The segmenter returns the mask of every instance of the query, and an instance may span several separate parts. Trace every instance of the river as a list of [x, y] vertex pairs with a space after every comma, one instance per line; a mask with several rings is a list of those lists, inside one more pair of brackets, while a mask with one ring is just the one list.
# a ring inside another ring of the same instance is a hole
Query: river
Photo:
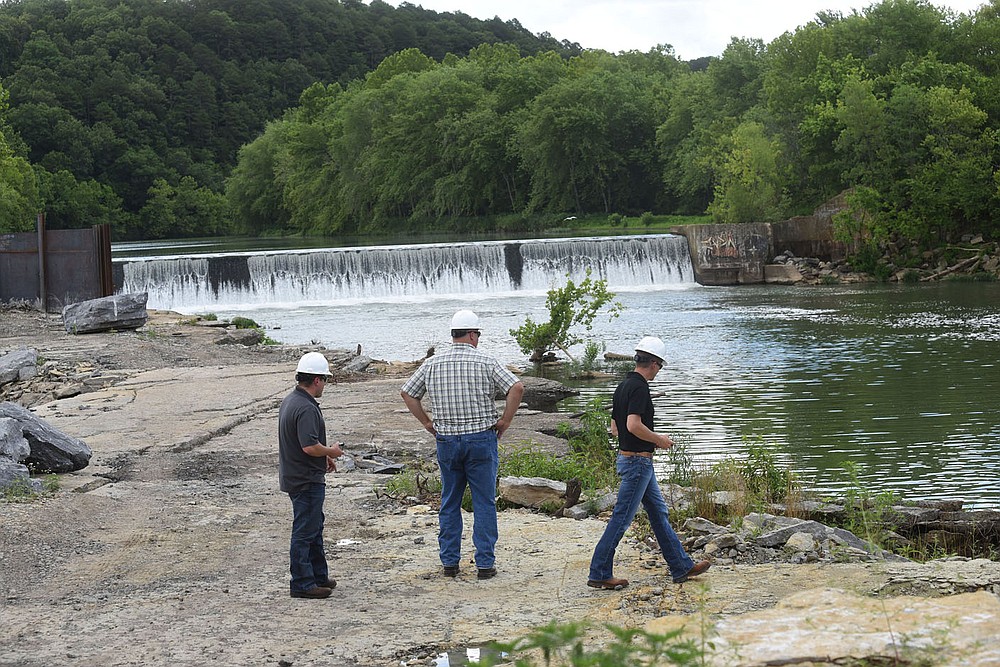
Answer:
[[[748, 443], [765, 442], [813, 490], [840, 494], [848, 485], [844, 462], [854, 462], [864, 488], [875, 492], [893, 490], [908, 498], [961, 498], [972, 507], [1000, 507], [1000, 366], [1000, 285], [992, 283], [786, 287], [768, 286], [702, 287], [676, 266], [668, 278], [653, 275], [639, 261], [631, 277], [614, 273], [610, 285], [625, 309], [613, 322], [600, 315], [584, 337], [610, 352], [628, 353], [641, 335], [660, 335], [670, 351], [666, 366], [653, 381], [658, 428], [673, 435], [698, 467], [745, 455]], [[536, 282], [511, 289], [496, 287], [464, 289], [462, 284], [479, 285], [466, 271], [444, 290], [427, 287], [427, 277], [406, 283], [425, 286], [323, 298], [262, 298], [258, 303], [243, 296], [190, 303], [149, 304], [185, 312], [250, 317], [266, 327], [271, 338], [288, 343], [318, 343], [333, 348], [362, 348], [371, 358], [410, 361], [448, 343], [447, 323], [456, 308], [473, 308], [484, 320], [481, 348], [513, 365], [528, 366], [509, 331], [527, 318], [546, 320], [545, 289]], [[591, 398], [609, 399], [617, 379], [573, 383], [583, 396], [564, 402], [563, 411], [576, 411]], [[549, 269], [547, 285], [563, 284], [559, 266]], [[571, 349], [576, 357], [583, 353], [582, 343]]]

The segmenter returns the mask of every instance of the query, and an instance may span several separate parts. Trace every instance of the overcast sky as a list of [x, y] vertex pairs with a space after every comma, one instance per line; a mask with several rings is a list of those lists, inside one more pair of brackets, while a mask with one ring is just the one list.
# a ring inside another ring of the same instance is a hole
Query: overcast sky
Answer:
[[[818, 11], [833, 10], [849, 15], [854, 9], [860, 10], [878, 3], [835, 0], [410, 0], [412, 4], [439, 12], [460, 11], [476, 18], [489, 19], [498, 16], [505, 21], [516, 18], [523, 27], [535, 34], [547, 32], [557, 39], [577, 42], [585, 48], [600, 48], [614, 53], [631, 50], [647, 51], [659, 44], [671, 44], [680, 59], [688, 60], [704, 56], [720, 56], [732, 37], [759, 38], [767, 42], [812, 20]], [[982, 5], [986, 0], [934, 0], [933, 4], [962, 13], [970, 13]], [[400, 4], [399, 0], [386, 0], [393, 6]]]

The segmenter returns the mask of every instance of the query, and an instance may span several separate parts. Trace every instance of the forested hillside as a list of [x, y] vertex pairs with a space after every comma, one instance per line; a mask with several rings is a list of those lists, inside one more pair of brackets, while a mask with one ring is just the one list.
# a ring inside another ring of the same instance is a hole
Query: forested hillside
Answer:
[[1000, 233], [1000, 0], [992, 0], [973, 15], [957, 15], [920, 0], [887, 0], [850, 15], [827, 13], [768, 44], [752, 39], [734, 40], [720, 56], [698, 66], [678, 61], [670, 47], [614, 55], [530, 35], [515, 22], [486, 22], [414, 8], [331, 0], [196, 1], [25, 0], [0, 4], [0, 75], [0, 119], [0, 230], [25, 223], [42, 206], [56, 225], [81, 226], [109, 220], [118, 239], [246, 232], [256, 234], [322, 234], [435, 226], [530, 228], [582, 214], [706, 213], [723, 222], [775, 220], [810, 212], [829, 197], [849, 189], [856, 215], [840, 220], [842, 234], [879, 241], [895, 235], [931, 243], [969, 232]]
[[895, 235], [934, 243], [967, 232], [1000, 232], [998, 124], [1000, 111], [1000, 0], [973, 16], [957, 16], [916, 0], [887, 0], [856, 15], [822, 14], [813, 22], [766, 45], [756, 40], [736, 40], [703, 70], [695, 72], [666, 49], [642, 53], [586, 52], [567, 61], [550, 54], [522, 57], [512, 48], [485, 45], [465, 57], [438, 61], [414, 50], [389, 57], [363, 83], [309, 87], [300, 105], [243, 150], [228, 187], [230, 203], [247, 230], [335, 234], [342, 230], [380, 228], [493, 216], [493, 224], [528, 229], [543, 211], [562, 214], [711, 213], [716, 220], [728, 222], [779, 220], [808, 212], [833, 195], [850, 188], [857, 215], [840, 221], [842, 234], [879, 241]]
[[33, 227], [36, 208], [45, 210], [51, 227], [75, 227], [111, 221], [118, 238], [213, 234], [227, 231], [223, 185], [240, 147], [260, 134], [266, 124], [297, 103], [301, 91], [315, 82], [344, 84], [363, 77], [388, 55], [412, 47], [440, 61], [449, 53], [465, 56], [476, 45], [501, 41], [514, 44], [525, 55], [548, 51], [568, 55], [580, 52], [580, 46], [529, 33], [515, 21], [480, 21], [459, 13], [438, 14], [407, 3], [397, 9], [378, 0], [368, 4], [353, 0], [11, 0], [0, 2], [0, 92], [0, 137], [0, 229]]

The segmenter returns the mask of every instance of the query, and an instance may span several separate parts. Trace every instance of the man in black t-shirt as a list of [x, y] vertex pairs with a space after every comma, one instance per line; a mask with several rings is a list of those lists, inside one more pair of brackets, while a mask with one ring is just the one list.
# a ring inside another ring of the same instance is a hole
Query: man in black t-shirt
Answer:
[[327, 359], [320, 352], [310, 352], [301, 357], [296, 370], [296, 387], [283, 401], [279, 410], [278, 428], [279, 450], [279, 488], [289, 495], [293, 510], [293, 520], [290, 543], [290, 597], [315, 599], [329, 597], [336, 583], [329, 575], [323, 544], [323, 506], [325, 498], [325, 474], [336, 470], [335, 459], [344, 453], [339, 443], [327, 446], [325, 422], [317, 400], [322, 394], [330, 374]]
[[644, 507], [674, 583], [681, 583], [706, 571], [711, 566], [708, 560], [695, 564], [685, 551], [669, 522], [668, 510], [657, 482], [653, 465], [653, 454], [656, 448], [668, 449], [674, 445], [671, 437], [654, 432], [654, 408], [648, 383], [663, 367], [667, 349], [659, 338], [645, 337], [636, 345], [635, 368], [617, 387], [613, 399], [611, 431], [619, 439], [619, 452], [615, 468], [622, 479], [612, 516], [596, 548], [591, 562], [588, 587], [619, 591], [628, 585], [628, 580], [612, 576], [615, 550], [638, 510], [640, 504]]

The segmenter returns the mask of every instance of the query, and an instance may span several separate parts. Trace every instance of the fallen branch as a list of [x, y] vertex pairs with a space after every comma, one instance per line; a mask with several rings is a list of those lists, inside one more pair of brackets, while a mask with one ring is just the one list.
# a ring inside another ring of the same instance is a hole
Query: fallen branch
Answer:
[[979, 261], [980, 257], [975, 257], [969, 258], [943, 270], [928, 276], [921, 278], [921, 282], [934, 280], [963, 269], [970, 266]]

